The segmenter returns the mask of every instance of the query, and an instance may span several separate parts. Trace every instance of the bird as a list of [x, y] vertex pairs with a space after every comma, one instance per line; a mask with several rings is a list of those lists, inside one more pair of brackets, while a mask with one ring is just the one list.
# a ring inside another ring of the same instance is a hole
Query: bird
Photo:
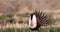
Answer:
[[47, 22], [46, 22], [48, 18], [47, 19], [47, 15], [44, 15], [46, 14], [41, 11], [36, 11], [32, 13], [31, 12], [29, 19], [29, 29], [34, 30], [40, 30], [38, 29], [42, 26], [46, 26], [47, 24]]

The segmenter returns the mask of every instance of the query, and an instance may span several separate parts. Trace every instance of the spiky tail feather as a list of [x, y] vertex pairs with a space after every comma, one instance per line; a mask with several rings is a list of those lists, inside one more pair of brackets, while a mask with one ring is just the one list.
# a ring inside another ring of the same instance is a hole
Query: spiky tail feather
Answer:
[[37, 20], [39, 24], [39, 25], [43, 26], [47, 25], [47, 21], [48, 19], [47, 15], [44, 15], [46, 14], [41, 11], [36, 11], [31, 14], [35, 14], [37, 18]]

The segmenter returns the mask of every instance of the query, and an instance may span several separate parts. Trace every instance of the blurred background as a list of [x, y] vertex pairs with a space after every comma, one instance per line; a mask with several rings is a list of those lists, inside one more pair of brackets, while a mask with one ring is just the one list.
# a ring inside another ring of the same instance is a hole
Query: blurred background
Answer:
[[51, 18], [49, 23], [51, 24], [47, 26], [42, 26], [40, 30], [38, 31], [41, 32], [60, 32], [60, 0], [0, 0], [0, 32], [33, 32], [29, 29], [28, 28], [28, 19], [30, 15], [30, 12], [31, 14], [33, 10], [34, 12], [35, 8], [38, 12], [38, 10], [42, 11], [48, 15], [49, 15], [49, 18]]

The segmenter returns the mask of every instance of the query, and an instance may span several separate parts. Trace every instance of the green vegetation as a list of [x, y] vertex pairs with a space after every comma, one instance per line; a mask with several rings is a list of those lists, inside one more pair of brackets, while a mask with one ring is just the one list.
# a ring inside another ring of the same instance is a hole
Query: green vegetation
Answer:
[[[3, 14], [5, 15], [1, 15], [0, 18], [0, 24], [8, 23], [12, 23], [10, 24], [15, 23], [16, 23], [15, 19], [13, 18], [14, 16], [14, 14]], [[26, 14], [17, 14], [17, 17], [22, 17], [21, 19], [23, 18], [23, 17], [27, 17], [31, 14], [28, 13], [24, 13]], [[20, 23], [24, 21], [23, 20], [20, 20], [19, 24]]]
[[16, 21], [14, 20], [13, 16], [15, 15], [11, 14], [4, 14], [6, 15], [1, 15], [0, 18], [0, 24], [8, 23], [12, 23]]
[[[0, 29], [0, 32], [31, 32], [33, 31], [27, 28], [19, 28], [21, 29], [17, 28], [8, 28], [4, 29]], [[60, 28], [51, 28], [49, 29], [40, 29], [39, 32], [60, 32]]]
[[49, 30], [49, 32], [55, 32], [55, 30], [52, 26]]
[[17, 14], [17, 16], [22, 17], [29, 17], [30, 14], [28, 13], [24, 13], [26, 14]]
[[47, 24], [51, 26], [51, 25], [55, 23], [54, 18], [53, 20], [53, 15], [49, 13], [47, 15], [48, 18], [46, 22], [47, 22]]

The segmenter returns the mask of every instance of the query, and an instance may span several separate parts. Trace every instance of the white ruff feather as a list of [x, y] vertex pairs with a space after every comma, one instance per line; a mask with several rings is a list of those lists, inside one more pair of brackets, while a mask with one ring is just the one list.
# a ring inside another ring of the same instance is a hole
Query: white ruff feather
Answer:
[[[30, 16], [29, 20], [29, 28], [35, 28], [37, 25], [36, 16], [34, 14], [32, 19], [32, 21]], [[31, 21], [32, 23], [33, 26], [31, 26]]]

